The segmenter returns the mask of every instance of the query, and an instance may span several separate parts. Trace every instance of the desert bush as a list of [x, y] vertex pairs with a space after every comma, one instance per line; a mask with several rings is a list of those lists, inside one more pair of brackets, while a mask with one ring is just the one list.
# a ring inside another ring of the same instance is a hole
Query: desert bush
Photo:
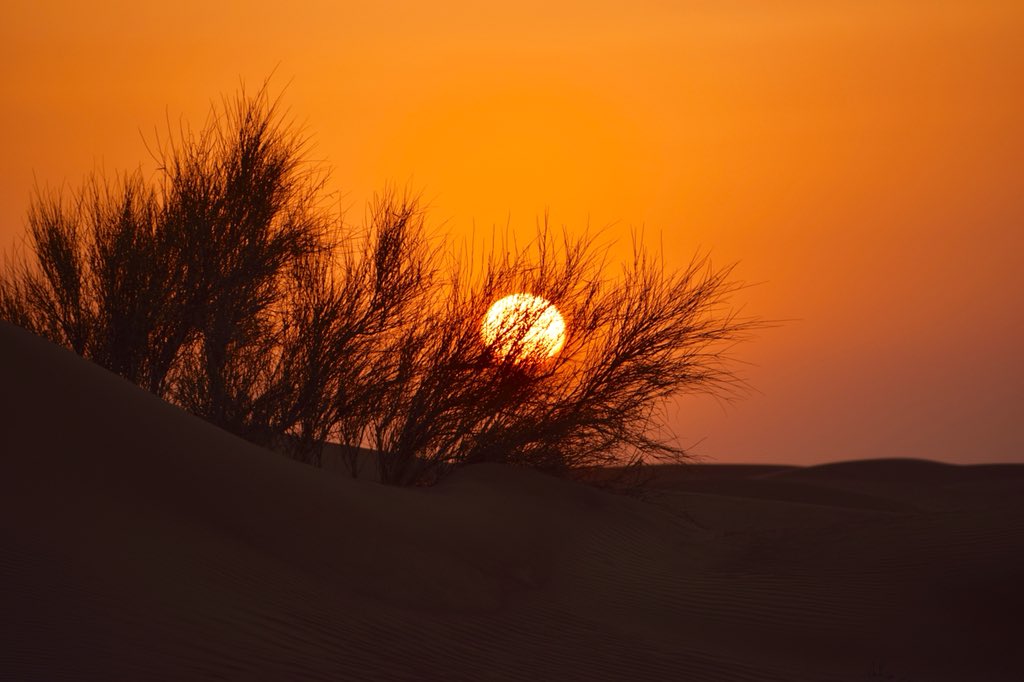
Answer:
[[294, 410], [280, 405], [286, 379], [273, 362], [284, 357], [285, 330], [297, 292], [309, 283], [309, 270], [332, 252], [331, 235], [338, 218], [324, 207], [323, 172], [305, 159], [303, 137], [286, 123], [264, 87], [253, 97], [242, 96], [215, 109], [205, 127], [195, 135], [186, 130], [157, 147], [158, 177], [148, 184], [138, 172], [107, 182], [95, 176], [72, 194], [36, 192], [28, 215], [30, 257], [10, 260], [0, 283], [0, 315], [71, 349], [221, 427], [265, 445], [275, 440], [279, 425]]
[[201, 417], [258, 443], [270, 444], [281, 387], [275, 384], [274, 363], [282, 360], [283, 321], [289, 316], [291, 299], [307, 264], [331, 248], [328, 241], [334, 217], [322, 208], [324, 175], [315, 165], [304, 161], [302, 136], [285, 124], [263, 89], [255, 97], [226, 104], [199, 135], [185, 135], [159, 151], [163, 205], [161, 232], [169, 263], [171, 298], [177, 301], [178, 327], [182, 332], [168, 388], [172, 399]]
[[37, 191], [28, 214], [28, 243], [34, 258], [10, 260], [0, 284], [0, 310], [4, 317], [77, 352], [143, 386], [155, 390], [162, 382], [159, 339], [167, 325], [178, 326], [170, 318], [161, 261], [162, 254], [157, 240], [159, 208], [156, 197], [137, 172], [107, 182], [97, 176], [90, 177], [73, 195]]
[[[374, 200], [366, 229], [348, 230], [348, 240], [305, 259], [295, 271], [276, 349], [259, 357], [276, 359], [269, 384], [277, 388], [267, 403], [280, 411], [270, 423], [270, 431], [280, 437], [279, 443], [297, 458], [318, 465], [323, 445], [328, 441], [359, 445], [366, 439], [369, 416], [377, 407], [377, 399], [398, 340], [416, 324], [435, 276], [436, 247], [428, 243], [422, 214], [413, 198], [389, 191]], [[355, 453], [352, 449], [351, 470], [357, 475]]]
[[[520, 248], [508, 239], [491, 242], [481, 253], [430, 232], [417, 198], [389, 189], [372, 202], [363, 228], [348, 225], [327, 201], [325, 171], [306, 159], [304, 137], [287, 123], [265, 87], [251, 97], [243, 95], [218, 107], [198, 134], [183, 131], [155, 149], [160, 170], [152, 183], [136, 173], [106, 181], [95, 175], [72, 194], [37, 192], [28, 212], [28, 253], [9, 258], [0, 280], [0, 316], [59, 343], [237, 435], [317, 466], [328, 441], [348, 446], [350, 470], [358, 475], [358, 447], [377, 450], [381, 481], [403, 484], [427, 483], [454, 467], [479, 462], [506, 462], [564, 475], [685, 455], [666, 430], [661, 411], [669, 398], [686, 391], [726, 392], [736, 384], [723, 352], [755, 325], [732, 314], [728, 301], [737, 288], [729, 268], [715, 269], [705, 257], [672, 271], [636, 237], [632, 262], [611, 273], [608, 244], [541, 225], [534, 241]], [[492, 302], [516, 291], [534, 293], [555, 305], [569, 324], [563, 349], [553, 357], [538, 360], [522, 348], [538, 312], [522, 310], [514, 323], [485, 343], [480, 323]]]
[[[657, 460], [680, 461], [686, 454], [666, 428], [662, 411], [668, 399], [684, 392], [734, 393], [741, 385], [728, 367], [726, 349], [756, 326], [756, 321], [739, 319], [728, 307], [728, 299], [740, 285], [730, 280], [731, 268], [715, 269], [707, 258], [697, 257], [681, 270], [670, 270], [636, 238], [632, 261], [613, 277], [607, 273], [608, 248], [585, 235], [558, 234], [545, 224], [524, 248], [492, 247], [481, 271], [475, 275], [467, 258], [445, 268], [449, 279], [437, 288], [426, 311], [406, 332], [388, 362], [370, 420], [371, 446], [383, 455], [380, 460], [382, 480], [407, 483], [429, 480], [450, 467], [477, 462], [505, 462], [562, 474], [582, 474], [597, 467], [622, 467]], [[520, 310], [515, 323], [504, 331], [512, 338], [496, 338], [488, 345], [481, 342], [480, 323], [492, 302], [514, 292], [529, 292], [550, 301], [566, 317], [568, 332], [563, 349], [553, 358], [535, 359], [519, 348], [540, 312]]]

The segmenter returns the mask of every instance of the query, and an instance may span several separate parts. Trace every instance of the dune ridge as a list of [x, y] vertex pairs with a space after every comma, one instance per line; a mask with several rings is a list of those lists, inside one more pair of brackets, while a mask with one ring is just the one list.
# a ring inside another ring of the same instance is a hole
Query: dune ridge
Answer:
[[9, 325], [0, 324], [4, 464], [0, 482], [0, 579], [4, 617], [0, 622], [0, 678], [25, 680], [108, 679], [489, 679], [836, 680], [1019, 680], [1022, 670], [1017, 654], [1024, 568], [1024, 467], [962, 468], [900, 462], [856, 462], [812, 468], [741, 468], [700, 476], [665, 470], [642, 501], [523, 471], [488, 465], [465, 468], [431, 489], [397, 489], [305, 467], [227, 435], [68, 352]]

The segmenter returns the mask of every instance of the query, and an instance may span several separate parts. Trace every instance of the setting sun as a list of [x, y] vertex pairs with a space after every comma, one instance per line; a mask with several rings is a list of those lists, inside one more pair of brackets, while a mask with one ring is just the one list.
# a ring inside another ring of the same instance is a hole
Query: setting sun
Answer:
[[541, 360], [555, 356], [564, 345], [566, 325], [563, 317], [556, 307], [544, 298], [527, 293], [516, 293], [500, 299], [491, 306], [484, 318], [481, 331], [485, 345], [493, 349], [497, 356], [504, 358], [512, 354], [518, 359]]

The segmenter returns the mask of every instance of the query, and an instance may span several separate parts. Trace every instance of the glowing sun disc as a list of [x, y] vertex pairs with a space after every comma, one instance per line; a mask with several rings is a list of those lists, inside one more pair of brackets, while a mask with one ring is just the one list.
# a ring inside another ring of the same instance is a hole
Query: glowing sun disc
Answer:
[[528, 359], [539, 360], [554, 357], [564, 346], [566, 325], [564, 319], [555, 306], [544, 298], [527, 293], [517, 293], [505, 297], [492, 304], [484, 318], [481, 331], [484, 343], [503, 359], [514, 353], [517, 359]]

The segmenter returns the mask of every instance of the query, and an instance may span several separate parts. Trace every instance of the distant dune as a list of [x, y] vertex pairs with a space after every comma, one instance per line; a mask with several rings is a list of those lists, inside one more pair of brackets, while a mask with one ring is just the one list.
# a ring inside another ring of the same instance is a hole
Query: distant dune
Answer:
[[485, 465], [467, 468], [431, 489], [397, 489], [306, 467], [245, 443], [137, 389], [119, 378], [20, 330], [0, 323], [0, 452], [0, 680], [118, 679], [357, 680], [556, 680], [999, 681], [1024, 679], [1021, 618], [1024, 613], [1024, 466], [957, 467], [920, 461], [862, 461], [807, 468], [701, 466], [660, 469], [643, 499], [607, 493], [522, 470]]

